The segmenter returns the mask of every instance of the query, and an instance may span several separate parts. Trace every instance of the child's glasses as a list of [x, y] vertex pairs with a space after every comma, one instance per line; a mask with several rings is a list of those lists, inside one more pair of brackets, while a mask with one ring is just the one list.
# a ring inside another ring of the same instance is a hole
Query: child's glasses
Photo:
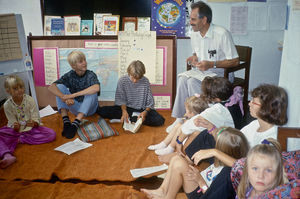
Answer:
[[255, 105], [260, 106], [262, 105], [259, 103], [254, 102], [252, 98], [250, 102], [251, 103]]

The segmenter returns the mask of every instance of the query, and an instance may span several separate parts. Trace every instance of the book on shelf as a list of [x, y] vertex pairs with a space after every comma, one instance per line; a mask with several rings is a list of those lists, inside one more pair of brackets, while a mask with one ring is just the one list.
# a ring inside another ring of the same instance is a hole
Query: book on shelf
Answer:
[[142, 125], [142, 118], [140, 118], [134, 123], [128, 122], [130, 123], [124, 122], [123, 126], [124, 130], [129, 131], [133, 133], [135, 133], [139, 130]]
[[94, 13], [94, 22], [93, 35], [100, 35], [102, 34], [103, 26], [103, 16], [106, 15], [112, 15], [112, 13]]
[[81, 17], [78, 15], [74, 16], [64, 16], [65, 28], [65, 35], [80, 35], [80, 29]]
[[119, 15], [104, 15], [103, 18], [103, 26], [102, 35], [118, 35], [119, 27]]
[[137, 31], [150, 31], [150, 21], [151, 23], [150, 17], [137, 17]]
[[125, 31], [136, 31], [137, 29], [137, 18], [135, 17], [123, 17], [122, 20], [122, 30]]
[[51, 19], [56, 18], [62, 18], [59, 16], [51, 16], [45, 15], [44, 18], [44, 35], [47, 36], [51, 36]]
[[63, 18], [55, 18], [51, 19], [51, 35], [65, 35], [64, 20]]
[[93, 20], [81, 20], [81, 26], [80, 35], [92, 35], [93, 33]]

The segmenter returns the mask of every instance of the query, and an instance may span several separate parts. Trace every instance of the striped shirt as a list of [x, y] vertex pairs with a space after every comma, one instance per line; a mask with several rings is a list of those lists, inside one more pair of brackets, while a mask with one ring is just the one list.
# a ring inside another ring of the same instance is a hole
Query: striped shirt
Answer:
[[116, 105], [120, 106], [125, 104], [128, 107], [136, 109], [140, 109], [145, 110], [143, 109], [149, 108], [154, 109], [154, 100], [153, 96], [151, 92], [149, 80], [145, 77], [143, 77], [135, 83], [133, 83], [128, 75], [125, 75], [119, 79], [116, 92], [115, 99], [115, 105]]

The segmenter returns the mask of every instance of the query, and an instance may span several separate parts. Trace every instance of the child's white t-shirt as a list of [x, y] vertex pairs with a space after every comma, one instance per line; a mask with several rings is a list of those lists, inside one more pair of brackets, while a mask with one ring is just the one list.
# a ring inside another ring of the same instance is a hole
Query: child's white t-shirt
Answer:
[[248, 141], [251, 148], [256, 145], [261, 143], [264, 139], [271, 138], [277, 139], [278, 127], [275, 125], [269, 129], [263, 132], [257, 132], [257, 131], [260, 126], [258, 120], [254, 120], [249, 124], [241, 129], [241, 131], [246, 137]]
[[219, 173], [220, 173], [223, 168], [223, 166], [215, 167], [214, 163], [213, 165], [212, 163], [210, 166], [201, 172], [200, 173], [202, 177], [205, 181], [207, 185], [208, 188]]

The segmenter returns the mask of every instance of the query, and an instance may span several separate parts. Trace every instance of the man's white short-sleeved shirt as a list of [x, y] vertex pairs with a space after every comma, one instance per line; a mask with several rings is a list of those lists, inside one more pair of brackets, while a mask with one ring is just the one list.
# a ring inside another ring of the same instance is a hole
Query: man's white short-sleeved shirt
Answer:
[[[236, 49], [231, 35], [229, 31], [222, 27], [210, 23], [210, 26], [207, 32], [203, 38], [199, 31], [191, 33], [191, 45], [194, 53], [196, 53], [199, 62], [204, 60], [209, 61], [219, 61], [237, 58], [238, 54]], [[223, 76], [224, 69], [220, 68], [214, 69], [212, 67], [211, 71], [215, 73], [219, 76]]]

